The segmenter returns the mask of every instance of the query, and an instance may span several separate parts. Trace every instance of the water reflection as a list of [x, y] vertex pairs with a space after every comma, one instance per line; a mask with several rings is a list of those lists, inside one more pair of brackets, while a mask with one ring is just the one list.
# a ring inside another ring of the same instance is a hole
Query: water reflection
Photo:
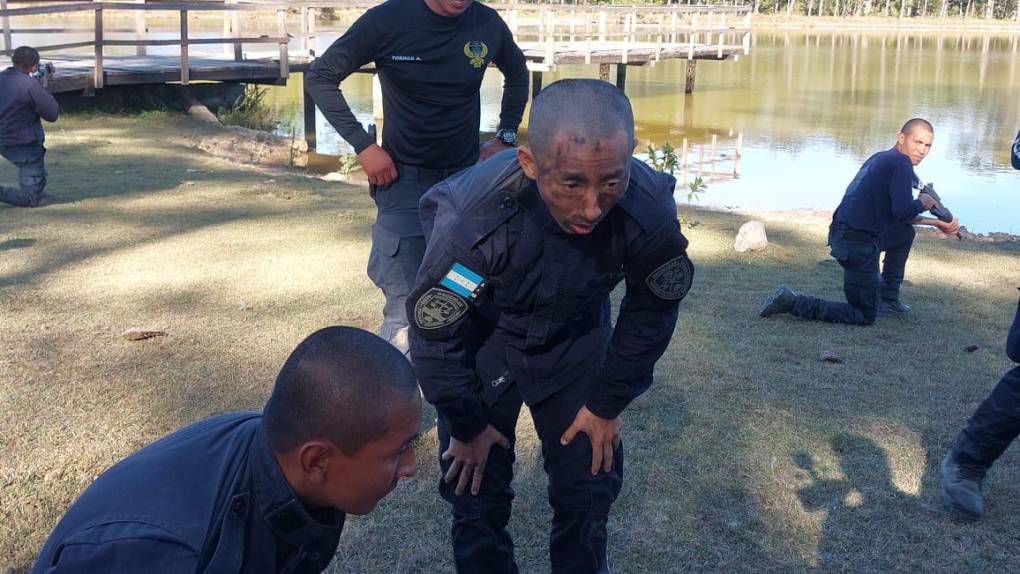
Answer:
[[[696, 94], [683, 96], [684, 61], [670, 61], [629, 70], [627, 91], [635, 105], [640, 152], [668, 141], [679, 150], [687, 139], [690, 163], [697, 163], [702, 153], [713, 159], [710, 148], [713, 135], [717, 140], [716, 158], [735, 155], [735, 138], [743, 138], [738, 177], [732, 177], [732, 162], [717, 169], [731, 177], [713, 179], [700, 201], [706, 205], [750, 210], [833, 209], [861, 163], [872, 153], [891, 147], [901, 123], [912, 116], [928, 117], [937, 128], [932, 153], [917, 170], [923, 181], [933, 181], [946, 202], [972, 231], [1020, 232], [1020, 178], [1009, 166], [1008, 147], [1020, 123], [1020, 100], [1017, 95], [1019, 37], [1013, 36], [950, 34], [926, 31], [836, 33], [759, 31], [754, 34], [751, 54], [735, 62], [699, 62]], [[357, 117], [366, 123], [372, 121], [371, 78], [360, 73], [343, 84]], [[501, 77], [491, 70], [483, 83], [482, 130], [492, 132], [497, 128]], [[301, 132], [299, 76], [287, 87], [275, 89], [272, 100], [284, 116], [294, 118], [294, 130]], [[319, 152], [345, 153], [350, 151], [321, 117], [317, 118]], [[597, 77], [597, 67], [566, 66], [546, 76], [546, 83], [565, 77]]]

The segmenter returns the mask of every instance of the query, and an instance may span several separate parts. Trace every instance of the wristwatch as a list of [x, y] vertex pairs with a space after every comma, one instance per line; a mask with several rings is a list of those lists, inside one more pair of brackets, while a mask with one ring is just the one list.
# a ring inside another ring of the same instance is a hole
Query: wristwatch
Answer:
[[516, 147], [518, 144], [518, 138], [516, 130], [508, 129], [504, 128], [497, 131], [495, 138], [508, 147]]

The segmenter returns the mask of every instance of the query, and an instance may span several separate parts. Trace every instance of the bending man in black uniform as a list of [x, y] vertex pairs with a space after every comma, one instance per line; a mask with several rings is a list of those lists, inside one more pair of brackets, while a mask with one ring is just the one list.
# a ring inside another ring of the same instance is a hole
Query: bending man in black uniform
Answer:
[[[892, 149], [874, 154], [864, 164], [848, 187], [840, 204], [834, 213], [828, 239], [832, 255], [844, 269], [844, 287], [847, 303], [826, 301], [809, 295], [799, 295], [783, 285], [765, 302], [759, 313], [762, 318], [785, 312], [808, 319], [870, 326], [879, 314], [900, 315], [908, 313], [911, 308], [900, 301], [899, 293], [904, 277], [905, 267], [915, 235], [913, 224], [931, 225], [948, 234], [956, 234], [960, 224], [955, 218], [950, 222], [919, 216], [938, 204], [933, 197], [922, 191], [915, 200], [911, 190], [920, 184], [913, 170], [928, 154], [934, 138], [933, 127], [926, 120], [915, 118], [904, 124]], [[882, 251], [886, 253], [879, 273], [879, 256]]]
[[[305, 89], [337, 132], [353, 146], [371, 184], [376, 185], [374, 199], [378, 208], [367, 274], [386, 296], [379, 335], [407, 352], [407, 319], [403, 308], [422, 260], [426, 243], [419, 223], [418, 204], [424, 192], [437, 183], [481, 159], [516, 145], [516, 133], [528, 99], [528, 77], [524, 57], [497, 11], [469, 0], [391, 0], [367, 12], [312, 65], [306, 76]], [[377, 145], [353, 115], [338, 87], [341, 81], [368, 63], [374, 63], [381, 83], [385, 117], [381, 147]], [[488, 64], [495, 63], [505, 78], [498, 137], [479, 149], [480, 105], [479, 89]]]
[[31, 573], [36, 574], [118, 572], [194, 573], [203, 572], [275, 573], [282, 572], [309, 573], [324, 571], [334, 556], [346, 514], [366, 514], [404, 478], [415, 474], [416, 462], [412, 445], [420, 425], [420, 397], [412, 370], [400, 353], [375, 335], [349, 327], [331, 327], [312, 334], [293, 351], [281, 370], [264, 411], [224, 414], [193, 424], [143, 448], [107, 470], [74, 503], [51, 534]]
[[[550, 543], [552, 572], [578, 574], [608, 571], [606, 522], [623, 480], [620, 413], [652, 384], [652, 369], [672, 338], [680, 302], [691, 285], [693, 272], [676, 214], [673, 177], [653, 171], [630, 155], [635, 146], [632, 110], [625, 95], [609, 83], [592, 80], [566, 80], [550, 85], [535, 98], [530, 114], [529, 146], [501, 154], [432, 188], [422, 200], [422, 219], [429, 243], [417, 285], [408, 301], [412, 362], [426, 398], [437, 407], [442, 471], [441, 494], [453, 507], [452, 543], [458, 573], [516, 573], [512, 542], [506, 528], [511, 514], [515, 427], [523, 402], [529, 406], [541, 444], [554, 515]], [[614, 329], [611, 319], [609, 293], [623, 280], [627, 286]]]
[[[958, 435], [951, 451], [943, 460], [940, 467], [941, 481], [940, 493], [944, 504], [964, 518], [976, 520], [984, 514], [984, 498], [982, 494], [982, 483], [987, 472], [1012, 441], [1020, 435], [1020, 365], [1007, 372], [969, 420], [967, 425]], [[1007, 340], [1006, 349], [1008, 357], [1016, 363], [1020, 363], [1020, 301]], [[1020, 170], [1020, 132], [1012, 147], [1011, 159], [1014, 168]]]

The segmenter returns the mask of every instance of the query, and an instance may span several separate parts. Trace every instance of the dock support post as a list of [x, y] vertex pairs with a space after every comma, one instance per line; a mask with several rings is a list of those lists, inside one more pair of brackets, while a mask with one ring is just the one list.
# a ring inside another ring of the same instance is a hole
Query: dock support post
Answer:
[[188, 28], [188, 10], [180, 10], [180, 35], [181, 39], [180, 54], [180, 68], [181, 66], [180, 79], [182, 85], [188, 85], [190, 80], [190, 69], [189, 56], [188, 37], [189, 33]]
[[309, 152], [315, 152], [317, 143], [316, 140], [316, 108], [312, 99], [307, 91], [303, 90], [303, 108], [304, 130], [304, 136]]
[[[231, 10], [230, 19], [231, 17], [231, 22], [232, 38], [241, 38], [241, 33], [240, 14], [238, 10]], [[238, 62], [243, 61], [243, 44], [239, 43], [235, 43], [233, 47], [234, 49], [234, 60]], [[232, 0], [232, 3], [236, 3], [236, 0]]]
[[[136, 40], [144, 40], [146, 35], [146, 10], [137, 10], [135, 16], [135, 30]], [[147, 55], [147, 47], [141, 45], [136, 47], [136, 55], [141, 56]], [[147, 0], [136, 0], [137, 3], [144, 4]]]
[[531, 94], [533, 100], [541, 90], [543, 86], [543, 71], [536, 70], [532, 71], [531, 82]]
[[627, 72], [627, 65], [623, 63], [616, 65], [616, 85], [620, 90], [625, 91]]
[[607, 63], [599, 63], [599, 79], [608, 82], [610, 78], [610, 65]]
[[[12, 40], [12, 36], [10, 23], [10, 19], [7, 15], [2, 18], [2, 23], [4, 43], [4, 50], [0, 54], [10, 56], [13, 54]], [[8, 6], [7, 0], [0, 0], [0, 10], [7, 10]]]
[[285, 39], [279, 45], [279, 70], [280, 78], [286, 80], [289, 76], [289, 45], [286, 27], [286, 10], [277, 10], [277, 33], [279, 37]]
[[695, 86], [697, 59], [687, 59], [686, 73], [685, 94], [692, 94]]
[[100, 7], [95, 9], [94, 55], [95, 61], [93, 82], [94, 88], [99, 89], [104, 88], [104, 69], [103, 65], [104, 37], [103, 9]]

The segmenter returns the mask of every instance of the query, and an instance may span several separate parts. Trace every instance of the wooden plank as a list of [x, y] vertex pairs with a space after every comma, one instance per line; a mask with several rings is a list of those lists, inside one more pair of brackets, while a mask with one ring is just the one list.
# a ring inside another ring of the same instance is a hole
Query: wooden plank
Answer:
[[22, 8], [9, 8], [0, 10], [0, 16], [6, 17], [68, 13], [77, 12], [91, 11], [96, 9], [96, 3], [92, 2], [81, 2], [70, 4], [41, 6]]
[[2, 18], [2, 22], [4, 45], [4, 49], [1, 53], [4, 55], [9, 56], [13, 55], [14, 48], [12, 45], [12, 34], [9, 16], [6, 15], [7, 5], [7, 0], [0, 0], [0, 10], [4, 11], [4, 15]]
[[104, 9], [132, 11], [142, 10], [157, 11], [210, 11], [214, 12], [223, 11], [272, 11], [289, 8], [287, 4], [253, 3], [242, 4], [238, 3], [231, 4], [210, 2], [163, 2], [141, 5], [124, 2], [102, 2]]
[[93, 87], [97, 89], [102, 89], [104, 85], [103, 56], [104, 56], [104, 40], [103, 11], [102, 7], [95, 9], [94, 16], [94, 68]]
[[33, 46], [37, 51], [42, 52], [65, 50], [87, 47], [92, 47], [95, 45], [95, 41], [85, 41], [81, 42], [77, 42], [53, 45], [37, 46]]
[[[279, 44], [288, 40], [287, 38], [254, 37], [250, 38], [203, 38], [187, 39], [186, 45], [207, 45], [241, 43], [246, 43]], [[108, 46], [177, 46], [185, 42], [180, 39], [163, 39], [161, 40], [105, 40], [104, 44]]]

